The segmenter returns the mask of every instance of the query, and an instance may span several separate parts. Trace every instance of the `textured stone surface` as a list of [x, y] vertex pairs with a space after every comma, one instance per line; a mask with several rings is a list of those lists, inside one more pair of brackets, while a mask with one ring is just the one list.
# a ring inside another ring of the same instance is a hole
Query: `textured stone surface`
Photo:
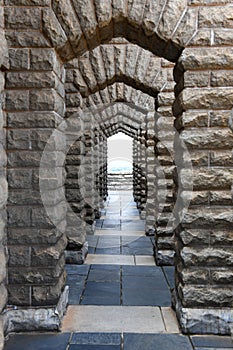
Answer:
[[[233, 102], [232, 3], [227, 0], [171, 0], [92, 1], [4, 0], [5, 8], [0, 10], [0, 68], [0, 127], [8, 130], [0, 132], [0, 144], [7, 148], [8, 156], [0, 155], [1, 172], [0, 181], [1, 196], [0, 207], [0, 287], [1, 291], [0, 310], [4, 308], [6, 301], [5, 277], [4, 232], [7, 187], [4, 168], [7, 163], [9, 187], [8, 212], [9, 303], [18, 306], [38, 306], [55, 305], [65, 284], [64, 265], [64, 249], [71, 260], [78, 258], [84, 246], [86, 233], [92, 233], [94, 219], [98, 217], [107, 195], [107, 138], [121, 131], [133, 138], [133, 193], [136, 204], [146, 222], [147, 235], [156, 234], [155, 254], [159, 264], [172, 264], [176, 249], [176, 292], [180, 302], [190, 306], [190, 314], [182, 324], [185, 329], [216, 332], [214, 308], [211, 317], [198, 315], [199, 322], [191, 307], [231, 307], [232, 261], [232, 155], [233, 143], [230, 112]], [[59, 134], [50, 141], [50, 151], [53, 146], [58, 153], [49, 153], [44, 163], [48, 168], [43, 176], [38, 173], [43, 150], [54, 128], [58, 127], [65, 117], [67, 123], [59, 127]], [[225, 315], [218, 308], [220, 333], [228, 332]], [[39, 185], [42, 181], [46, 189], [47, 212], [44, 210]], [[61, 134], [66, 132], [73, 145], [69, 148]], [[179, 144], [173, 127], [174, 121], [183, 143]], [[183, 210], [189, 198], [190, 206], [187, 212]], [[65, 197], [71, 208], [66, 211]], [[178, 227], [171, 225], [179, 218]], [[192, 193], [190, 189], [191, 179], [193, 183]], [[192, 167], [193, 171], [188, 171], [187, 166]], [[184, 152], [186, 146], [189, 152]]]

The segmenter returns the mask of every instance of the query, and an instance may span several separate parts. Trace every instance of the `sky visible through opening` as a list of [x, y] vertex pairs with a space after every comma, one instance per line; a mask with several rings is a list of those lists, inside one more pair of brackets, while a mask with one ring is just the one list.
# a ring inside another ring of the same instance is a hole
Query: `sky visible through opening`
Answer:
[[132, 164], [133, 160], [132, 147], [132, 138], [128, 136], [121, 132], [118, 133], [108, 138], [108, 173], [132, 173]]

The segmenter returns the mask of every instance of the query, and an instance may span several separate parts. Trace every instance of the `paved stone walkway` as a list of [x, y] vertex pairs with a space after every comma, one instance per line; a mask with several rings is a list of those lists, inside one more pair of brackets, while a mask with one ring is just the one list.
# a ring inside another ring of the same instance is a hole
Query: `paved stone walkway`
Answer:
[[174, 267], [156, 267], [153, 255], [153, 238], [144, 236], [144, 222], [140, 219], [130, 192], [123, 191], [119, 193], [111, 192], [100, 220], [97, 220], [95, 234], [88, 237], [89, 253], [85, 264], [80, 266], [74, 265], [67, 265], [67, 283], [70, 289], [68, 310], [63, 322], [62, 332], [58, 334], [23, 334], [11, 335], [4, 350], [92, 350], [209, 350], [233, 349], [233, 344], [230, 337], [214, 336], [185, 336], [180, 333], [176, 318], [171, 308], [171, 291], [174, 286]]

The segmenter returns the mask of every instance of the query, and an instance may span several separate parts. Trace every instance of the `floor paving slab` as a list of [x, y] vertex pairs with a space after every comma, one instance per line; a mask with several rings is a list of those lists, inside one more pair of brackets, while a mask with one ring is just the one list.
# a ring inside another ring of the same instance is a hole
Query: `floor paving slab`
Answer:
[[210, 335], [195, 336], [195, 335], [191, 337], [192, 343], [193, 341], [194, 346], [199, 347], [215, 347], [233, 349], [233, 340], [231, 337]]
[[88, 281], [103, 282], [120, 282], [120, 266], [116, 265], [117, 269], [107, 269], [109, 270], [103, 269], [94, 269], [92, 267], [88, 276]]
[[69, 350], [121, 350], [121, 345], [70, 345], [69, 348]]
[[161, 307], [162, 316], [163, 318], [166, 330], [169, 333], [180, 333], [179, 325], [174, 311], [173, 311], [171, 307]]
[[162, 350], [193, 350], [192, 346], [188, 338], [182, 335], [170, 334], [156, 334], [152, 335], [148, 334], [124, 334], [124, 350]]
[[165, 332], [165, 328], [159, 307], [144, 307], [136, 306], [138, 307], [124, 306], [108, 306], [76, 305], [74, 306], [69, 306], [68, 310], [63, 322], [62, 331], [65, 332], [77, 331], [82, 332], [110, 332], [117, 333], [115, 332], [138, 333], [158, 333]]
[[70, 344], [79, 344], [88, 345], [86, 344], [93, 345], [120, 345], [121, 343], [121, 333], [73, 333], [71, 339]]
[[153, 279], [150, 277], [146, 277], [138, 276], [140, 277], [132, 276], [124, 276], [122, 283], [122, 295], [123, 305], [128, 305], [161, 306], [171, 306], [171, 296], [169, 291], [164, 280]]
[[120, 293], [121, 295], [120, 287], [120, 283], [114, 282], [87, 282], [82, 298], [81, 303], [83, 305], [120, 305]]
[[156, 265], [155, 260], [153, 256], [135, 256], [135, 264], [139, 266], [154, 266]]
[[4, 350], [59, 350], [66, 350], [70, 337], [70, 333], [54, 334], [47, 334], [44, 333], [40, 334], [18, 334], [9, 337], [9, 339], [5, 345]]
[[174, 289], [175, 285], [175, 277], [174, 279], [175, 274], [175, 270], [174, 266], [167, 266], [163, 267], [163, 270], [167, 281], [171, 289]]
[[164, 277], [160, 268], [161, 267], [149, 266], [123, 266], [122, 269], [122, 275], [125, 276], [138, 276], [149, 277], [164, 278]]
[[97, 254], [89, 254], [87, 257], [85, 264], [89, 264], [87, 265], [94, 264], [108, 264], [127, 265], [134, 265], [134, 258], [133, 256], [125, 255], [105, 255]]
[[[115, 235], [116, 236], [129, 236], [129, 232], [127, 231], [116, 230], [102, 229], [101, 230], [97, 229], [94, 234], [96, 236], [103, 236], [103, 235], [107, 236], [111, 235], [111, 236]], [[136, 231], [130, 231], [130, 236], [135, 236], [140, 237], [145, 236], [145, 231], [141, 230], [142, 231], [138, 230], [140, 231], [134, 230]]]

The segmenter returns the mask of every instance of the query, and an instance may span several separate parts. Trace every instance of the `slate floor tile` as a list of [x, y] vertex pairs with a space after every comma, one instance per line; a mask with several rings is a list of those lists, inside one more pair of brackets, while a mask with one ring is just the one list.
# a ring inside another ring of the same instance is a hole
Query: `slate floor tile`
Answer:
[[140, 247], [136, 247], [128, 246], [130, 247], [124, 246], [122, 248], [122, 254], [125, 255], [153, 255], [153, 251], [152, 248]]
[[[193, 349], [198, 350], [225, 350], [228, 348], [213, 347], [196, 347]], [[233, 349], [233, 344], [232, 347], [229, 349]]]
[[91, 270], [88, 277], [88, 282], [94, 281], [97, 282], [120, 282], [120, 269], [116, 270], [111, 270], [101, 269], [103, 270], [97, 269], [99, 270]]
[[69, 346], [69, 350], [121, 350], [121, 346], [119, 345], [80, 345], [74, 344]]
[[81, 287], [79, 288], [74, 288], [70, 287], [69, 290], [69, 294], [68, 301], [69, 305], [79, 305], [80, 301], [83, 291], [84, 285], [81, 289]]
[[191, 338], [194, 345], [194, 346], [199, 347], [213, 347], [233, 349], [233, 341], [231, 337], [227, 337], [211, 335], [205, 335], [201, 336], [192, 336]]
[[120, 283], [114, 282], [87, 282], [86, 286], [81, 303], [83, 305], [120, 305]]
[[71, 275], [74, 274], [83, 275], [87, 275], [90, 267], [87, 265], [77, 265], [67, 264], [66, 267], [67, 274]]
[[120, 345], [121, 343], [121, 334], [119, 333], [74, 333], [72, 336], [70, 344], [80, 344], [105, 345]]
[[13, 336], [10, 336], [9, 340], [5, 344], [4, 350], [59, 350], [66, 350], [70, 337], [70, 333], [54, 334], [46, 334], [39, 334], [28, 335], [24, 334], [17, 334]]
[[149, 335], [141, 334], [124, 334], [124, 350], [181, 350], [192, 350], [191, 344], [188, 338], [182, 335], [162, 334]]
[[122, 295], [123, 305], [154, 306], [171, 306], [171, 296], [169, 292], [165, 281], [155, 278], [147, 277], [125, 276], [122, 280]]
[[163, 267], [164, 272], [166, 276], [166, 278], [171, 289], [174, 289], [175, 285], [175, 280], [174, 278], [175, 270], [173, 266], [167, 266]]
[[120, 247], [116, 247], [112, 248], [96, 248], [95, 253], [96, 254], [103, 254], [114, 255], [118, 255], [122, 252], [121, 251]]
[[122, 275], [125, 276], [142, 276], [146, 277], [146, 276], [150, 277], [154, 277], [158, 279], [163, 279], [164, 281], [164, 277], [160, 267], [150, 266], [123, 266], [122, 269]]
[[85, 280], [86, 276], [80, 275], [67, 275], [66, 282], [69, 286], [77, 287], [82, 286], [85, 282]]

